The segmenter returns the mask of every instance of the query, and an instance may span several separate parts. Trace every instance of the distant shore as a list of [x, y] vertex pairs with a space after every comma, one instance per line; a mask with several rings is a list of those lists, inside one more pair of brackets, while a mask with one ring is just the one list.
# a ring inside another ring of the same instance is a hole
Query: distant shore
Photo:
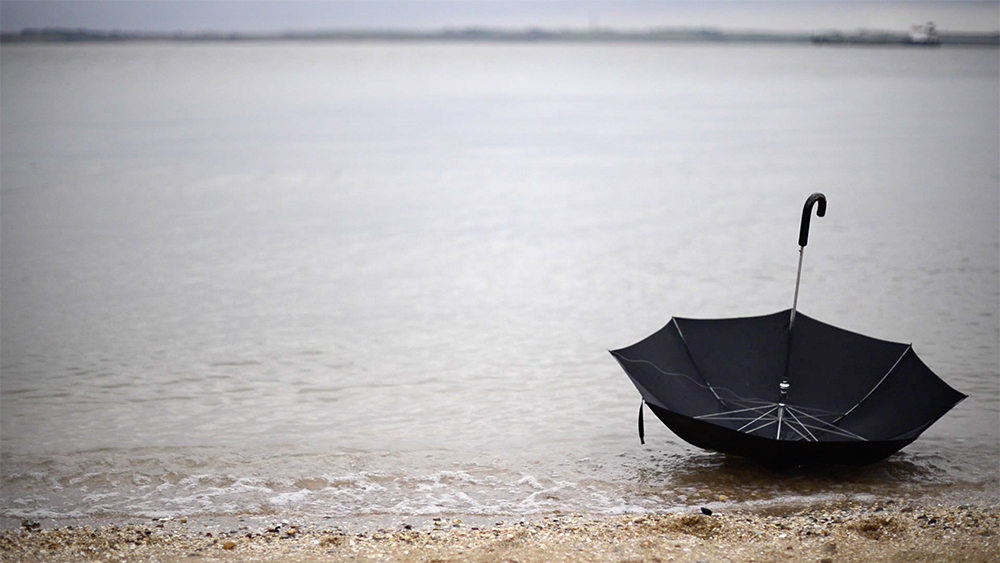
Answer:
[[244, 525], [238, 522], [222, 526], [205, 524], [194, 518], [177, 518], [111, 525], [47, 527], [27, 520], [21, 528], [0, 532], [0, 561], [52, 561], [106, 560], [130, 562], [229, 561], [288, 562], [394, 561], [409, 562], [494, 561], [543, 562], [596, 561], [777, 561], [823, 563], [847, 561], [884, 562], [907, 561], [996, 561], [1000, 553], [1000, 509], [995, 506], [920, 506], [887, 500], [868, 504], [842, 503], [752, 511], [737, 509], [706, 514], [696, 509], [680, 514], [600, 517], [558, 513], [511, 521], [502, 517], [472, 523], [449, 517], [433, 518], [418, 526], [404, 523], [360, 531], [329, 525], [303, 524], [274, 515], [273, 523]]
[[[421, 42], [441, 41], [450, 42], [607, 42], [630, 43], [704, 42], [717, 43], [830, 43], [829, 37], [838, 37], [838, 44], [867, 45], [912, 45], [907, 32], [862, 30], [848, 33], [834, 32], [815, 33], [799, 32], [740, 31], [699, 28], [672, 28], [643, 31], [626, 31], [609, 29], [567, 30], [534, 29], [514, 30], [483, 28], [467, 28], [426, 31], [404, 30], [350, 30], [263, 32], [156, 32], [55, 28], [42, 28], [0, 33], [0, 43], [43, 42], [47, 43], [98, 42], [173, 41], [202, 42], [241, 41], [326, 41], [331, 42], [398, 41]], [[942, 31], [938, 33], [941, 45], [1000, 46], [1000, 31], [984, 33]]]

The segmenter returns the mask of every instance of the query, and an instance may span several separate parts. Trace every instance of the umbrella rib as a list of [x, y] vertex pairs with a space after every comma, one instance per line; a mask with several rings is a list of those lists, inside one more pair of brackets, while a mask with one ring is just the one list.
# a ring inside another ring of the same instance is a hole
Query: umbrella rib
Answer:
[[[676, 318], [672, 319], [672, 323], [680, 338], [684, 345], [684, 347], [687, 352], [692, 364], [694, 364], [694, 359], [691, 353], [691, 351], [680, 328]], [[725, 401], [719, 396], [715, 389], [704, 375], [705, 374], [701, 374], [708, 388], [721, 404], [726, 405]], [[696, 364], [695, 367], [697, 369]]]
[[[718, 387], [719, 390], [727, 392], [736, 398], [730, 398], [729, 401], [735, 403], [745, 403], [747, 404], [758, 403], [763, 406], [773, 404], [773, 401], [767, 401], [762, 399], [752, 398], [745, 398], [741, 396], [729, 389], [724, 387]], [[762, 406], [757, 408], [763, 408]]]
[[912, 345], [908, 345], [907, 347], [896, 361], [883, 377], [879, 381], [859, 402], [833, 422], [837, 422], [847, 416], [852, 412], [873, 394], [878, 387], [885, 381], [898, 365], [906, 354], [912, 349]]
[[692, 417], [699, 420], [704, 420], [717, 421], [721, 420], [736, 421], [752, 421], [757, 420], [762, 417], [755, 418], [750, 416], [740, 417], [720, 417], [704, 418], [704, 415], [702, 416]]
[[743, 431], [746, 427], [751, 425], [772, 413], [778, 407], [775, 407], [761, 415], [755, 419], [739, 428], [738, 431]]
[[808, 427], [799, 420], [795, 415], [791, 408], [786, 406], [789, 416], [797, 423], [802, 427], [809, 436], [808, 438], [800, 433], [789, 423], [789, 427], [796, 431], [804, 439], [814, 441], [818, 441], [814, 435], [809, 431]]
[[821, 431], [836, 435], [861, 441], [869, 441], [863, 437], [845, 430], [834, 427], [830, 428], [826, 428], [810, 425], [803, 425], [817, 431]]
[[[739, 413], [744, 412], [757, 410], [758, 411], [767, 408], [768, 404], [764, 406], [760, 406], [747, 408], [728, 411], [697, 416], [695, 417], [700, 419], [704, 418], [708, 418], [726, 415], [730, 415]], [[771, 410], [773, 411], [773, 407]]]
[[[794, 426], [792, 422], [786, 419], [784, 422], [787, 427], [797, 434], [801, 438], [806, 441], [817, 441], [816, 439], [810, 440], [810, 438], [804, 435], [796, 428]], [[803, 425], [803, 429], [808, 433], [808, 431]]]
[[777, 422], [777, 419], [775, 418], [757, 427], [747, 431], [744, 432], [747, 434], [751, 434], [756, 431], [761, 430]]
[[843, 413], [836, 411], [832, 411], [824, 409], [820, 409], [815, 407], [807, 407], [796, 405], [795, 408], [802, 413], [807, 414], [811, 411], [815, 412], [822, 416], [842, 416]]
[[[722, 400], [710, 384], [703, 384], [687, 374], [675, 372], [669, 372], [661, 368], [651, 361], [643, 359], [635, 359], [629, 358], [619, 353], [615, 353], [615, 356], [621, 360], [631, 363], [641, 363], [650, 365], [656, 370], [663, 375], [686, 378], [694, 384], [703, 388], [707, 387], [722, 404], [726, 406], [726, 402]], [[750, 399], [744, 398], [730, 390], [726, 388], [719, 388], [733, 395], [737, 399], [730, 399], [731, 402], [736, 402], [751, 403], [755, 401], [766, 404], [770, 404], [760, 399]]]
[[803, 417], [814, 420], [824, 426], [809, 426], [803, 423], [803, 426], [826, 432], [837, 434], [842, 436], [854, 438], [860, 440], [867, 441], [867, 439], [861, 436], [836, 426], [832, 423], [820, 419], [796, 408]]
[[797, 407], [789, 407], [793, 408], [799, 412], [799, 414], [808, 419], [811, 419], [824, 426], [822, 427], [817, 426], [813, 426], [813, 428], [824, 429], [823, 427], [828, 427], [845, 433], [850, 433], [848, 431], [841, 429], [830, 422], [825, 421], [819, 418], [801, 410], [801, 408]]
[[[654, 363], [648, 360], [640, 359], [634, 359], [628, 358], [620, 354], [616, 354], [622, 359], [631, 363], [643, 363], [648, 364], [659, 372], [664, 375], [679, 377], [683, 377], [689, 380], [696, 385], [702, 387], [706, 387], [703, 385], [687, 374], [674, 372], [669, 372], [662, 369]], [[711, 389], [710, 384], [707, 388]]]

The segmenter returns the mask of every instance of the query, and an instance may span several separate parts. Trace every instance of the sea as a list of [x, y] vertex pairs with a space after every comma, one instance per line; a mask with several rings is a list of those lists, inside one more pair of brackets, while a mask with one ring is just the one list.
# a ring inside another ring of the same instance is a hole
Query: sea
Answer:
[[[1000, 503], [1000, 77], [997, 49], [687, 43], [165, 41], [88, 44], [3, 44], [0, 59], [0, 511], [4, 527], [85, 520], [256, 517], [352, 522], [461, 517], [505, 520], [565, 512], [601, 516], [828, 502]], [[873, 337], [912, 344], [920, 359], [967, 398], [900, 453], [870, 467], [773, 470], [686, 444], [646, 411], [644, 446], [636, 433], [640, 396], [608, 351], [635, 343], [677, 317], [706, 318], [761, 315], [791, 308], [798, 260], [798, 229], [804, 201], [815, 191], [827, 195], [827, 216], [814, 218], [802, 265], [798, 309], [813, 318]]]

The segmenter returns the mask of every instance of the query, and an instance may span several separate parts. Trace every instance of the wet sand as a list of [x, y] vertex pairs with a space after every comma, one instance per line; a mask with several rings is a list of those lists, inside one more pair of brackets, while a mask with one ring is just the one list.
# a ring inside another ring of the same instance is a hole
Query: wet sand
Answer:
[[874, 504], [834, 504], [757, 510], [737, 509], [705, 515], [698, 509], [678, 514], [592, 517], [576, 514], [554, 514], [516, 521], [486, 520], [476, 523], [441, 517], [418, 525], [404, 524], [361, 531], [317, 524], [301, 524], [278, 517], [273, 524], [209, 526], [194, 519], [179, 518], [136, 524], [44, 528], [27, 521], [19, 528], [0, 532], [0, 561], [215, 562], [219, 561], [304, 562], [391, 561], [433, 563], [466, 561], [543, 562], [596, 561], [633, 562], [798, 562], [917, 562], [950, 561], [986, 562], [1000, 560], [1000, 509], [996, 506], [918, 506], [887, 502]]

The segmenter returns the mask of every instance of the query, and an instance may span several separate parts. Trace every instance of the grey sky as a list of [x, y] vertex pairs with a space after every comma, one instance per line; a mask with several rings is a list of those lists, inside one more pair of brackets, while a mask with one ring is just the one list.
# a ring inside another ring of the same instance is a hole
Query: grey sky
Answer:
[[895, 1], [831, 0], [0, 0], [0, 27], [7, 32], [29, 27], [60, 27], [141, 31], [196, 31], [200, 30], [245, 31], [381, 28], [433, 29], [474, 26], [522, 28], [531, 26], [585, 28], [593, 24], [624, 29], [644, 29], [656, 27], [713, 27], [736, 29], [797, 30], [810, 31], [834, 28], [848, 30], [860, 28], [904, 30], [915, 24], [933, 20], [942, 30], [993, 31], [1000, 29], [1000, 0], [982, 2], [901, 0]]

